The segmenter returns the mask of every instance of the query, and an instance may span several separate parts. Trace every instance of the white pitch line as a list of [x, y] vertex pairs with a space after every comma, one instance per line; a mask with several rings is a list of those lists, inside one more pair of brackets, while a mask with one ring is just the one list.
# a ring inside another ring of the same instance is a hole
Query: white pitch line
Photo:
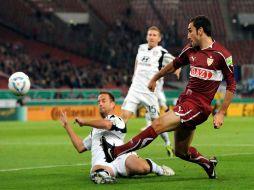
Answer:
[[[254, 155], [254, 153], [230, 153], [228, 154], [217, 154], [214, 156], [219, 157], [223, 157], [234, 156], [249, 155]], [[167, 157], [163, 157], [159, 158], [153, 158], [153, 160], [169, 160], [169, 158]], [[170, 158], [171, 161], [171, 159], [175, 159], [178, 157], [172, 157], [174, 158]]]
[[[71, 143], [69, 142], [26, 142], [22, 143], [18, 142], [1, 142], [0, 140], [0, 145], [35, 145], [33, 146], [38, 145], [71, 145]], [[208, 146], [215, 147], [254, 147], [254, 143], [252, 144], [193, 144], [193, 146], [199, 146], [210, 147]], [[161, 146], [164, 144], [162, 143], [154, 143], [152, 145], [157, 146]]]
[[[194, 144], [191, 146], [206, 147], [254, 147], [254, 144]], [[162, 142], [161, 144], [159, 143], [155, 143], [152, 145], [157, 146], [162, 146]]]
[[86, 166], [91, 164], [82, 164], [78, 163], [80, 164], [74, 164], [58, 165], [50, 165], [46, 166], [30, 167], [20, 168], [4, 169], [0, 170], [0, 172], [10, 172], [14, 171], [27, 170], [42, 169], [54, 168], [61, 167], [69, 167], [82, 166]]
[[49, 142], [21, 142], [23, 143], [17, 142], [1, 142], [0, 140], [0, 145], [68, 145], [72, 143], [70, 142], [51, 142], [53, 143]]
[[[44, 169], [54, 168], [67, 167], [86, 166], [90, 165], [90, 163], [88, 164], [83, 164], [79, 163], [80, 164], [76, 164], [60, 165], [51, 165], [43, 166], [33, 167], [19, 168], [5, 169], [1, 169], [0, 172], [10, 172], [26, 170]], [[254, 153], [234, 153], [230, 154], [226, 154], [216, 155], [218, 157], [236, 156], [247, 155], [254, 155]], [[156, 157], [158, 158], [153, 158], [153, 160], [168, 160], [170, 159], [167, 157]], [[169, 158], [172, 159], [176, 159], [176, 157], [172, 158]]]

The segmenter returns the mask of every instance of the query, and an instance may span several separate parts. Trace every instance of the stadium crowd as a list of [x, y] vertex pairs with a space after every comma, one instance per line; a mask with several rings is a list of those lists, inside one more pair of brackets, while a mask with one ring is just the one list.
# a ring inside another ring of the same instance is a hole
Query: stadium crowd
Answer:
[[110, 65], [103, 65], [97, 62], [93, 62], [93, 63], [82, 66], [78, 66], [68, 60], [61, 60], [53, 57], [47, 53], [38, 58], [30, 56], [27, 52], [25, 47], [20, 43], [14, 43], [6, 42], [0, 44], [0, 70], [4, 73], [8, 75], [12, 74], [16, 71], [23, 71], [29, 75], [34, 88], [92, 88], [96, 87], [101, 88], [105, 88], [109, 87], [113, 88], [122, 86], [127, 85], [130, 80], [127, 71], [124, 69], [119, 69]]

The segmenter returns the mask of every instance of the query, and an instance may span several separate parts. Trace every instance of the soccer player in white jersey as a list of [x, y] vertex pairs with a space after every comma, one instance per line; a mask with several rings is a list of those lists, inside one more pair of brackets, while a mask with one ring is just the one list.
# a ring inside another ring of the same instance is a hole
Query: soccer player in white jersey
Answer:
[[[158, 99], [155, 93], [150, 91], [148, 88], [148, 83], [156, 73], [168, 63], [172, 61], [175, 58], [170, 54], [169, 54], [167, 50], [158, 45], [161, 40], [161, 35], [160, 30], [155, 26], [153, 26], [148, 29], [146, 39], [148, 43], [140, 45], [138, 51], [135, 62], [135, 68], [131, 86], [126, 97], [122, 106], [123, 113], [122, 114], [122, 118], [126, 124], [128, 120], [137, 110], [139, 105], [141, 104], [146, 108], [148, 116], [153, 120], [159, 117], [159, 104]], [[161, 136], [164, 141], [167, 152], [172, 152], [172, 147], [170, 146], [170, 142], [167, 131], [161, 134]], [[178, 69], [176, 72], [177, 76], [179, 76], [180, 71]]]
[[109, 142], [116, 145], [122, 145], [124, 142], [124, 138], [126, 134], [126, 126], [122, 119], [114, 114], [115, 101], [114, 97], [111, 93], [104, 91], [99, 94], [98, 99], [98, 105], [100, 113], [103, 119], [95, 120], [89, 120], [77, 118], [74, 120], [81, 126], [89, 126], [93, 128], [90, 135], [83, 140], [77, 135], [68, 123], [66, 113], [62, 112], [60, 117], [62, 124], [69, 136], [76, 150], [81, 153], [91, 149], [92, 159], [92, 165], [90, 173], [90, 177], [92, 181], [98, 184], [103, 183], [114, 183], [117, 176], [145, 175], [149, 173], [154, 173], [158, 175], [171, 176], [175, 174], [173, 170], [166, 166], [160, 166], [158, 165], [150, 159], [145, 159], [141, 158], [134, 152], [124, 154], [111, 163], [107, 163], [105, 159], [105, 155], [100, 144], [100, 139], [102, 136], [106, 136]]
[[[155, 93], [158, 99], [158, 101], [160, 109], [162, 108], [162, 109], [164, 113], [168, 111], [169, 111], [169, 106], [168, 108], [166, 96], [163, 89], [164, 82], [164, 78], [161, 78], [158, 82], [157, 87]], [[170, 141], [167, 141], [167, 138], [165, 141], [165, 145], [168, 155], [172, 158], [174, 154], [173, 151]], [[147, 112], [146, 111], [145, 117], [146, 123], [146, 127], [142, 128], [141, 130], [143, 130], [147, 127], [150, 126], [151, 126], [152, 122], [152, 118], [151, 118], [149, 113]]]

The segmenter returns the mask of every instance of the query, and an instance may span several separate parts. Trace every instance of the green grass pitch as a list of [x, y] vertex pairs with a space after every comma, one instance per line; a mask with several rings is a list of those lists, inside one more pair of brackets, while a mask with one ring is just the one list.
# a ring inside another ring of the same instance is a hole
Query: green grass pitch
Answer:
[[[130, 178], [118, 178], [117, 184], [97, 185], [89, 180], [90, 160], [90, 152], [79, 154], [75, 151], [67, 135], [61, 126], [59, 122], [50, 121], [48, 122], [0, 122], [0, 190], [12, 189], [23, 190], [51, 190], [108, 189], [112, 190], [117, 189], [125, 190], [144, 189], [142, 190], [155, 189], [175, 189], [179, 190], [184, 189], [220, 190], [225, 189], [254, 189], [254, 144], [253, 140], [254, 128], [254, 121], [253, 117], [227, 117], [224, 124], [221, 129], [217, 130], [213, 129], [212, 118], [197, 128], [193, 143], [203, 155], [210, 156], [216, 155], [219, 162], [217, 166], [217, 173], [218, 179], [214, 180], [209, 180], [201, 167], [197, 165], [183, 161], [178, 158], [169, 159], [163, 146], [162, 140], [158, 138], [151, 144], [147, 147], [138, 151], [139, 155], [145, 158], [147, 157], [151, 158], [158, 163], [167, 165], [173, 168], [176, 172], [176, 176], [170, 177], [159, 177], [154, 175], [142, 176], [137, 176]], [[144, 119], [131, 119], [128, 124], [128, 133], [126, 140], [138, 133], [140, 128], [144, 126]], [[80, 136], [85, 137], [92, 128], [86, 127], [81, 128], [74, 126], [75, 130]], [[173, 134], [170, 134], [170, 138], [173, 139]]]

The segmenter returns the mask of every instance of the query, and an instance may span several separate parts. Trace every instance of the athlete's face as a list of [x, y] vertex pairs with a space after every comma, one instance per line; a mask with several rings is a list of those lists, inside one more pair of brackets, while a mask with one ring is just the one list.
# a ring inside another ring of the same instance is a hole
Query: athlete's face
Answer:
[[100, 94], [98, 97], [98, 102], [99, 110], [100, 114], [103, 118], [110, 114], [112, 111], [113, 113], [113, 111], [115, 104], [110, 98], [108, 94]]
[[194, 26], [192, 21], [190, 24], [189, 22], [188, 29], [188, 39], [191, 43], [193, 47], [199, 46], [200, 45], [200, 41], [202, 30], [202, 28], [200, 28], [197, 30]]
[[155, 30], [148, 30], [146, 39], [148, 43], [149, 48], [152, 48], [158, 45], [158, 43], [161, 41], [161, 37], [159, 31]]

